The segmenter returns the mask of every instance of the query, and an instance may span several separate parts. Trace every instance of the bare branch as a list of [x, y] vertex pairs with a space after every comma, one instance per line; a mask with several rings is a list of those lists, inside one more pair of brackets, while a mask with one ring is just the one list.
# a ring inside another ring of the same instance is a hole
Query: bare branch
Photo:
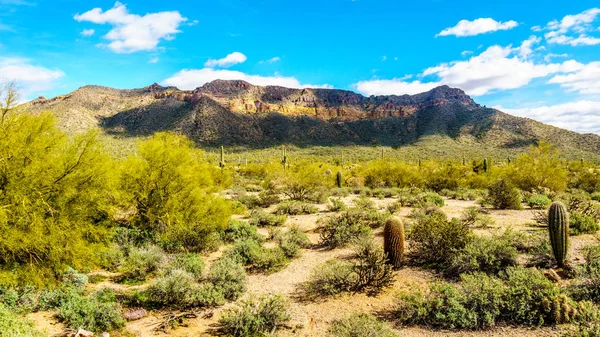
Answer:
[[5, 118], [9, 112], [17, 106], [20, 99], [20, 96], [17, 82], [11, 81], [0, 85], [0, 125], [4, 122]]

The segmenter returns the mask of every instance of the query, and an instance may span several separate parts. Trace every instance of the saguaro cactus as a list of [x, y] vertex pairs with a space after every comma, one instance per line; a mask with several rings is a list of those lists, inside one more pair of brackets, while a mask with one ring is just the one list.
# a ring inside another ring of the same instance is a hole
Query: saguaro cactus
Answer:
[[483, 163], [483, 169], [486, 174], [488, 171], [488, 162], [487, 158], [484, 158]]
[[401, 266], [403, 262], [405, 242], [404, 225], [398, 217], [392, 217], [387, 220], [384, 229], [384, 251], [387, 256], [387, 262], [397, 268]]
[[283, 145], [282, 148], [282, 158], [281, 162], [285, 171], [287, 164], [287, 151], [285, 145]]
[[225, 165], [225, 161], [224, 146], [221, 146], [221, 152], [219, 165], [222, 169]]
[[558, 266], [562, 268], [566, 259], [568, 246], [569, 216], [566, 208], [564, 204], [560, 202], [554, 202], [549, 209], [548, 220], [548, 227], [550, 238], [553, 254], [557, 262]]
[[340, 171], [338, 171], [336, 175], [336, 184], [338, 188], [342, 188], [343, 180], [342, 172]]

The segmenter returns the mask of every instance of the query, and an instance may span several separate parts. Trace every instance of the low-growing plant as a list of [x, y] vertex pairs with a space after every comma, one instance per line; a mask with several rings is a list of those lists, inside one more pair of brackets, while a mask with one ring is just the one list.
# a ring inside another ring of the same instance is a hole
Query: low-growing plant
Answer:
[[569, 230], [569, 235], [593, 234], [600, 230], [600, 226], [596, 220], [592, 216], [582, 213], [578, 211], [574, 211], [569, 214], [570, 220]]
[[259, 234], [257, 226], [250, 224], [246, 222], [232, 219], [229, 223], [228, 227], [222, 234], [222, 238], [224, 242], [231, 243], [242, 240], [253, 240], [258, 242], [262, 242], [264, 240], [263, 236]]
[[184, 253], [175, 255], [170, 263], [170, 269], [180, 269], [185, 271], [193, 275], [197, 279], [201, 279], [205, 267], [204, 262], [199, 254], [195, 253]]
[[288, 218], [284, 215], [277, 215], [268, 213], [262, 210], [256, 210], [252, 212], [250, 220], [250, 224], [259, 227], [277, 227], [283, 225]]
[[249, 300], [245, 301], [238, 306], [227, 310], [221, 317], [219, 321], [222, 331], [228, 335], [235, 337], [245, 337], [264, 336], [269, 333], [273, 333], [287, 323], [290, 319], [284, 299], [280, 296], [270, 296], [261, 298], [257, 300]]
[[515, 187], [505, 180], [501, 179], [489, 187], [489, 191], [488, 196], [489, 202], [494, 208], [501, 209], [513, 209], [518, 210], [522, 209], [522, 197], [520, 191]]
[[363, 222], [360, 212], [354, 211], [347, 211], [338, 215], [327, 218], [321, 221], [322, 225], [320, 232], [320, 238], [321, 244], [331, 249], [343, 246], [353, 242], [354, 241], [371, 234], [371, 229], [368, 223]]
[[296, 201], [288, 201], [278, 205], [275, 213], [278, 215], [303, 215], [317, 213], [318, 209], [313, 205], [307, 203]]
[[358, 198], [357, 198], [353, 201], [354, 205], [354, 208], [361, 211], [372, 211], [376, 210], [376, 206], [375, 202], [368, 197], [366, 196], [362, 196]]
[[304, 232], [300, 230], [298, 226], [294, 226], [285, 231], [278, 231], [274, 237], [277, 242], [279, 246], [282, 250], [286, 257], [291, 258], [299, 257], [301, 249], [310, 247], [311, 243], [308, 237]]
[[183, 307], [192, 306], [195, 301], [195, 297], [199, 287], [195, 275], [181, 269], [173, 269], [156, 279], [148, 288], [148, 300], [155, 305], [164, 306], [172, 306]]
[[472, 240], [472, 233], [466, 225], [456, 219], [448, 220], [446, 215], [440, 210], [433, 208], [418, 210], [413, 217], [414, 219], [413, 224], [409, 231], [408, 236], [411, 243], [411, 255], [414, 260], [421, 264], [442, 266], [452, 259], [453, 254], [462, 249]]
[[247, 281], [247, 277], [243, 266], [234, 260], [227, 258], [221, 258], [212, 265], [211, 269], [206, 281], [211, 283], [222, 294], [225, 299], [233, 301], [239, 298], [245, 292]]
[[121, 306], [117, 303], [103, 302], [92, 295], [85, 296], [81, 294], [72, 293], [59, 305], [57, 317], [69, 327], [73, 329], [82, 328], [94, 332], [111, 331], [125, 326], [125, 319], [123, 318]]
[[485, 212], [482, 208], [472, 206], [465, 209], [462, 214], [460, 220], [462, 223], [469, 227], [482, 228], [487, 228], [491, 226], [495, 223], [494, 219]]
[[242, 240], [244, 241], [239, 241], [226, 253], [226, 257], [232, 259], [241, 264], [249, 266], [251, 270], [259, 272], [274, 272], [281, 269], [288, 263], [288, 259], [282, 248], [278, 247], [268, 248], [263, 247], [261, 243], [251, 240]]
[[146, 247], [129, 247], [127, 250], [127, 254], [121, 269], [124, 278], [129, 280], [142, 281], [146, 279], [147, 275], [159, 269], [163, 265], [166, 260], [166, 255], [158, 246], [148, 246]]
[[332, 212], [339, 212], [347, 210], [347, 206], [343, 201], [342, 199], [338, 198], [331, 198], [329, 199], [329, 203], [327, 206], [329, 211]]
[[543, 194], [533, 194], [527, 198], [526, 202], [529, 207], [533, 209], [546, 209], [551, 205], [552, 201], [549, 197]]
[[397, 337], [398, 335], [388, 326], [384, 323], [379, 321], [376, 317], [368, 314], [353, 314], [340, 320], [335, 321], [328, 330], [329, 334], [335, 337]]
[[22, 317], [20, 317], [12, 310], [0, 303], [0, 336], [5, 337], [43, 337], [47, 335], [36, 329], [34, 323], [31, 321]]
[[508, 267], [517, 265], [518, 252], [516, 247], [509, 241], [507, 236], [494, 235], [489, 237], [485, 236], [475, 237], [466, 244], [465, 247], [455, 252], [450, 260], [446, 269], [447, 274], [453, 276], [457, 276], [463, 273], [470, 273], [479, 271], [491, 274], [497, 274]]

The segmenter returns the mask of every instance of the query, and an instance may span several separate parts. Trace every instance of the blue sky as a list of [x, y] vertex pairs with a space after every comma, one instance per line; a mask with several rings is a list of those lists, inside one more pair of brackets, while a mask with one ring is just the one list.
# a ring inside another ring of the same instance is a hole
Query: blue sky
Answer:
[[274, 84], [295, 87], [324, 87], [354, 90], [366, 95], [418, 93], [443, 84], [461, 88], [482, 104], [499, 108], [510, 113], [578, 131], [600, 133], [600, 4], [596, 1], [466, 1], [425, 0], [415, 1], [369, 0], [307, 0], [300, 2], [279, 0], [175, 1], [133, 0], [125, 2], [101, 1], [0, 0], [0, 79], [19, 81], [26, 100], [42, 95], [49, 97], [70, 92], [83, 85], [94, 84], [120, 88], [142, 87], [156, 82], [189, 90], [216, 78], [245, 80], [260, 85]]

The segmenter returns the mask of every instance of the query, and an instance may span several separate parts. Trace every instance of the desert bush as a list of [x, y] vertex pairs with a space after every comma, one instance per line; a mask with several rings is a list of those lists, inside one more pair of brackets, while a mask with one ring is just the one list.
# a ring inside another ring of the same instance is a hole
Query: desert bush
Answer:
[[502, 235], [495, 235], [489, 237], [483, 236], [479, 237], [475, 237], [462, 248], [454, 253], [448, 264], [446, 271], [447, 275], [456, 276], [465, 273], [480, 271], [490, 274], [497, 274], [508, 267], [517, 265], [518, 250], [514, 247], [512, 242], [508, 240], [510, 237]]
[[232, 259], [222, 258], [213, 264], [206, 281], [211, 283], [223, 296], [226, 300], [235, 300], [243, 294], [246, 288], [247, 278], [245, 271], [242, 265]]
[[578, 301], [587, 300], [599, 304], [600, 302], [600, 244], [592, 244], [585, 247], [583, 251], [584, 254], [585, 262], [579, 269], [577, 273], [579, 277], [570, 284], [569, 291], [571, 296]]
[[263, 191], [258, 194], [258, 199], [259, 201], [258, 206], [261, 207], [266, 208], [272, 205], [277, 204], [281, 202], [281, 198], [274, 189], [268, 189], [264, 191]]
[[294, 226], [285, 231], [280, 231], [276, 233], [274, 237], [280, 247], [287, 258], [294, 258], [299, 256], [301, 249], [310, 247], [311, 243], [308, 237], [304, 232], [300, 230], [298, 226]]
[[309, 279], [303, 286], [305, 292], [311, 297], [334, 295], [349, 291], [366, 292], [373, 294], [380, 292], [383, 288], [390, 285], [392, 281], [392, 267], [386, 263], [386, 256], [381, 247], [377, 247], [371, 239], [362, 239], [354, 249], [355, 255], [351, 261], [347, 261], [331, 260], [313, 270]]
[[446, 215], [442, 211], [435, 209], [423, 209], [415, 214], [413, 223], [408, 234], [408, 239], [411, 240], [411, 255], [414, 260], [420, 263], [430, 265], [442, 265], [449, 261], [454, 253], [464, 248], [472, 239], [472, 234], [468, 227], [456, 219], [448, 220]]
[[130, 247], [127, 251], [127, 255], [122, 266], [121, 265], [122, 276], [126, 279], [137, 281], [144, 281], [149, 274], [159, 269], [166, 261], [166, 255], [158, 246], [148, 246], [146, 247]]
[[288, 218], [284, 215], [276, 215], [268, 213], [262, 210], [256, 210], [252, 212], [250, 219], [250, 224], [259, 227], [277, 227], [283, 225]]
[[74, 269], [69, 267], [65, 273], [63, 273], [62, 277], [63, 285], [67, 286], [71, 286], [79, 290], [83, 290], [83, 289], [88, 282], [88, 277], [85, 273], [80, 273]]
[[317, 213], [318, 209], [313, 205], [306, 203], [295, 201], [288, 201], [278, 205], [275, 213], [278, 215], [301, 215]]
[[571, 235], [592, 234], [597, 232], [600, 228], [600, 226], [596, 220], [592, 216], [582, 213], [578, 211], [574, 211], [569, 214], [570, 225], [569, 228], [569, 234]]
[[159, 306], [173, 306], [184, 307], [194, 305], [196, 293], [198, 292], [199, 286], [194, 275], [182, 269], [174, 269], [169, 271], [165, 274], [159, 277], [151, 284], [147, 290], [148, 294], [148, 300], [152, 303]]
[[501, 322], [530, 326], [567, 323], [575, 320], [576, 304], [567, 298], [558, 287], [548, 280], [539, 271], [520, 267], [510, 267], [498, 277], [488, 275], [483, 273], [463, 274], [459, 284], [443, 282], [434, 283], [429, 291], [406, 291], [400, 295], [398, 314], [401, 323], [423, 325], [441, 328], [458, 329], [478, 329], [492, 327]]
[[354, 314], [334, 322], [328, 330], [329, 334], [335, 337], [397, 337], [398, 335], [389, 327], [385, 324], [377, 320], [377, 318], [371, 315], [365, 314]]
[[19, 316], [13, 311], [8, 308], [0, 303], [0, 337], [43, 337], [47, 335], [45, 334], [35, 328], [35, 325], [29, 320]]
[[332, 212], [339, 212], [347, 210], [347, 207], [343, 200], [339, 198], [331, 198], [329, 199], [329, 203], [327, 206], [329, 211]]
[[200, 255], [193, 253], [184, 253], [175, 255], [169, 265], [170, 269], [179, 269], [191, 274], [198, 280], [202, 278], [203, 273], [205, 265]]
[[487, 228], [494, 224], [495, 222], [493, 218], [486, 214], [486, 213], [482, 208], [472, 206], [465, 209], [462, 214], [460, 220], [462, 223], [469, 227], [474, 227]]
[[260, 207], [261, 203], [261, 201], [259, 197], [255, 195], [244, 194], [237, 197], [234, 200], [242, 204], [248, 208], [249, 209], [254, 209]]
[[546, 209], [551, 205], [552, 201], [548, 196], [541, 194], [533, 194], [527, 198], [526, 202], [529, 207], [533, 209]]
[[129, 157], [123, 164], [121, 186], [124, 204], [132, 207], [135, 211], [130, 221], [133, 226], [139, 229], [149, 237], [156, 235], [165, 247], [174, 250], [182, 248], [192, 251], [201, 251], [206, 249], [207, 235], [225, 229], [229, 218], [236, 211], [234, 203], [217, 196], [213, 193], [216, 189], [231, 185], [231, 177], [204, 161], [203, 153], [193, 147], [193, 143], [185, 137], [166, 133], [158, 133], [150, 138], [139, 143], [137, 153]]
[[522, 204], [521, 206], [522, 199], [521, 195], [518, 189], [513, 186], [505, 180], [501, 179], [489, 187], [489, 191], [488, 195], [489, 201], [494, 208], [501, 209], [513, 209], [517, 210], [522, 209]]
[[263, 247], [260, 243], [252, 240], [242, 240], [244, 241], [239, 241], [226, 253], [226, 257], [234, 260], [244, 265], [249, 266], [251, 270], [258, 272], [265, 272], [270, 273], [279, 270], [285, 266], [289, 261], [282, 248], [278, 247], [268, 248]]
[[371, 231], [369, 224], [364, 222], [359, 211], [354, 211], [350, 210], [342, 213], [341, 214], [324, 219], [321, 222], [320, 240], [321, 244], [331, 249], [349, 244], [350, 243], [363, 237], [370, 235]]
[[600, 201], [600, 192], [596, 192], [591, 194], [591, 199], [595, 201]]
[[111, 331], [125, 326], [125, 320], [122, 315], [122, 309], [119, 304], [101, 301], [92, 295], [86, 296], [79, 294], [73, 293], [62, 302], [58, 308], [58, 312], [57, 317], [69, 327], [73, 329], [82, 328], [95, 332]]
[[243, 221], [232, 220], [231, 219], [229, 223], [228, 227], [222, 234], [222, 238], [224, 242], [231, 243], [238, 241], [245, 240], [252, 240], [258, 242], [262, 242], [265, 238], [257, 232], [258, 228], [255, 226]]
[[507, 177], [515, 186], [524, 191], [532, 191], [539, 188], [546, 188], [552, 191], [559, 192], [565, 189], [568, 181], [567, 176], [567, 171], [564, 166], [557, 150], [547, 143], [542, 142], [537, 146], [531, 146], [529, 152], [518, 156], [507, 173]]
[[376, 207], [375, 202], [368, 197], [366, 196], [362, 196], [358, 198], [357, 198], [353, 201], [354, 205], [354, 208], [361, 211], [375, 211]]
[[411, 206], [421, 207], [425, 207], [434, 206], [441, 207], [445, 205], [444, 199], [437, 193], [433, 192], [426, 192], [428, 193], [423, 193], [417, 196], [418, 199], [417, 204]]
[[284, 194], [292, 200], [315, 202], [321, 202], [325, 201], [330, 189], [328, 188], [334, 186], [335, 179], [327, 179], [325, 175], [326, 170], [321, 168], [319, 164], [315, 163], [303, 162], [293, 166], [284, 172], [280, 172], [278, 176], [274, 180]]
[[269, 333], [275, 332], [291, 319], [287, 311], [285, 300], [280, 296], [270, 296], [261, 298], [257, 300], [247, 300], [237, 307], [229, 309], [223, 314], [219, 320], [220, 325], [223, 332], [231, 336], [238, 337], [244, 337], [263, 336]]

